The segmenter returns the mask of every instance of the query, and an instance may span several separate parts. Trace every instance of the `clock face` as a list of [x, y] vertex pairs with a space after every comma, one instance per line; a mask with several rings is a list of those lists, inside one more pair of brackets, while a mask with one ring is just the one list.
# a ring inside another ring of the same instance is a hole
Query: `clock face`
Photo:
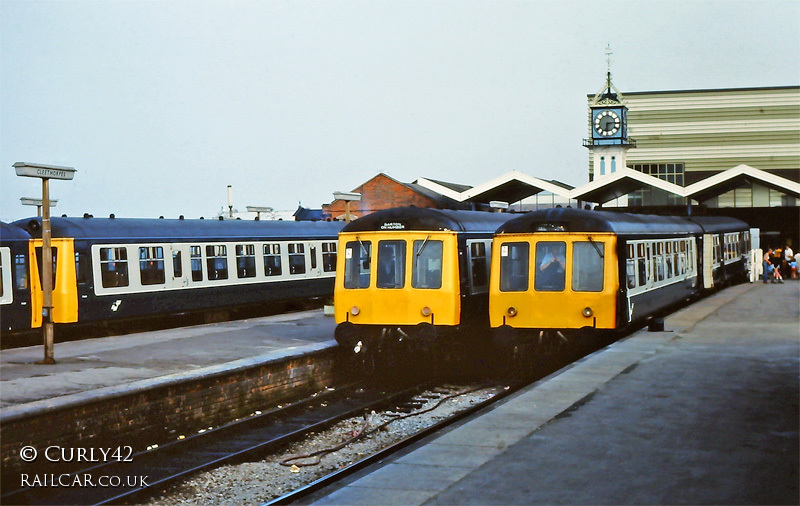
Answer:
[[595, 118], [594, 123], [594, 130], [599, 134], [603, 136], [611, 136], [616, 134], [620, 130], [621, 122], [619, 115], [615, 111], [609, 110], [600, 111]]

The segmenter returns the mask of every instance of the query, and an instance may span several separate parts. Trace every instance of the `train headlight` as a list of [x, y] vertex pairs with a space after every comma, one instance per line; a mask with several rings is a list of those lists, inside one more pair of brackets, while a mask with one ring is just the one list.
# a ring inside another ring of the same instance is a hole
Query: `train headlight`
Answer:
[[592, 308], [589, 307], [585, 307], [582, 312], [583, 316], [587, 318], [593, 316], [593, 312]]
[[363, 344], [362, 341], [358, 341], [356, 345], [353, 350], [354, 352], [354, 353], [358, 354], [363, 348]]
[[358, 316], [356, 315], [360, 314], [360, 310], [357, 306], [353, 306], [352, 308], [351, 306], [350, 313], [354, 316]]
[[512, 306], [507, 309], [507, 314], [511, 317], [513, 317], [517, 315], [517, 310], [516, 308]]
[[423, 316], [427, 318], [428, 317], [432, 314], [432, 310], [428, 307], [426, 306], [422, 308], [421, 313]]

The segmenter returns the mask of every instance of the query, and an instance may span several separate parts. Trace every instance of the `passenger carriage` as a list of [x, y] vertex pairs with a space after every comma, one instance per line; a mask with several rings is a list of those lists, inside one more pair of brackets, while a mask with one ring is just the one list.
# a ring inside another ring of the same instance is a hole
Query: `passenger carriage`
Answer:
[[30, 279], [28, 272], [29, 245], [31, 238], [27, 232], [15, 226], [0, 222], [0, 331], [4, 333], [24, 331], [31, 329], [31, 300]]
[[699, 294], [701, 289], [744, 279], [747, 271], [746, 259], [749, 248], [749, 230], [746, 224], [736, 219], [706, 217], [694, 219], [560, 208], [530, 212], [506, 223], [497, 230], [493, 245], [496, 254], [492, 262], [490, 294], [490, 321], [499, 349], [546, 348], [569, 341], [569, 335], [581, 329], [607, 331], [626, 328], [655, 316], [668, 307]]
[[[54, 265], [53, 318], [55, 323], [87, 323], [265, 304], [276, 302], [330, 296], [333, 292], [336, 263], [336, 237], [343, 224], [335, 222], [248, 221], [87, 218], [63, 218], [52, 218], [52, 241]], [[26, 319], [28, 327], [41, 327], [42, 290], [40, 281], [41, 245], [41, 218], [16, 221], [10, 228], [31, 236], [27, 249], [30, 308], [25, 310], [26, 318], [15, 317], [17, 324]]]

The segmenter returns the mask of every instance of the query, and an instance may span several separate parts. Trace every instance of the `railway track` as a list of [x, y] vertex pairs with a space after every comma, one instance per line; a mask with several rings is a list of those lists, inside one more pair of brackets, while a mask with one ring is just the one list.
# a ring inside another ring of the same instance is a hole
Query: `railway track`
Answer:
[[[435, 388], [427, 384], [401, 388], [384, 388], [362, 384], [355, 384], [320, 393], [315, 396], [211, 430], [132, 455], [123, 462], [115, 461], [62, 475], [50, 475], [52, 480], [61, 480], [54, 486], [33, 486], [3, 494], [0, 498], [1, 504], [111, 504], [143, 501], [196, 473], [229, 464], [258, 460], [291, 442], [295, 442], [307, 434], [319, 431], [345, 419], [362, 417], [365, 413], [385, 409], [397, 413], [418, 411], [425, 401], [417, 396], [428, 385], [428, 392], [440, 392], [443, 398], [467, 389], [463, 387]], [[312, 482], [275, 499], [269, 504], [287, 504], [305, 497], [390, 454], [424, 437], [464, 418], [526, 385], [570, 363], [590, 350], [562, 358], [538, 370], [535, 377], [528, 376], [514, 381], [505, 387], [496, 383], [479, 387], [492, 390], [491, 397], [465, 408], [410, 435]], [[101, 477], [115, 477], [120, 486], [97, 487]], [[60, 486], [63, 482], [80, 486]]]
[[[143, 452], [129, 455], [122, 453], [121, 459], [66, 474], [42, 475], [49, 478], [51, 486], [35, 486], [17, 490], [0, 496], [0, 504], [110, 504], [136, 501], [198, 471], [255, 458], [288, 442], [296, 440], [309, 432], [320, 430], [346, 417], [357, 416], [367, 410], [380, 409], [384, 406], [413, 396], [422, 386], [418, 385], [393, 391], [387, 391], [381, 388], [353, 384], [333, 390], [221, 427], [190, 436]], [[117, 482], [121, 486], [109, 486]]]

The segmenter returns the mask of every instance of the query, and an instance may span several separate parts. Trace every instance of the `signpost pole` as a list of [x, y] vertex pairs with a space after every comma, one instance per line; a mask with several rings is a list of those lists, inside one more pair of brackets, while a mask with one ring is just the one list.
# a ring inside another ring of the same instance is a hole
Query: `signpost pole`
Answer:
[[42, 210], [42, 239], [43, 243], [42, 252], [42, 269], [43, 307], [44, 351], [44, 358], [41, 363], [44, 364], [55, 364], [54, 355], [54, 333], [52, 313], [53, 307], [52, 298], [53, 284], [53, 264], [52, 260], [50, 206], [49, 193], [49, 178], [42, 178], [42, 191], [43, 195]]
[[[55, 364], [54, 352], [53, 291], [55, 278], [52, 251], [52, 234], [50, 212], [51, 203], [49, 192], [49, 179], [72, 180], [76, 171], [73, 167], [67, 167], [21, 162], [15, 162], [14, 167], [18, 176], [40, 178], [42, 182], [42, 231], [41, 278], [41, 284], [43, 293], [42, 302], [42, 319], [44, 350], [44, 358], [39, 364]], [[33, 266], [33, 258], [29, 264]], [[34, 276], [33, 271], [29, 275]]]

